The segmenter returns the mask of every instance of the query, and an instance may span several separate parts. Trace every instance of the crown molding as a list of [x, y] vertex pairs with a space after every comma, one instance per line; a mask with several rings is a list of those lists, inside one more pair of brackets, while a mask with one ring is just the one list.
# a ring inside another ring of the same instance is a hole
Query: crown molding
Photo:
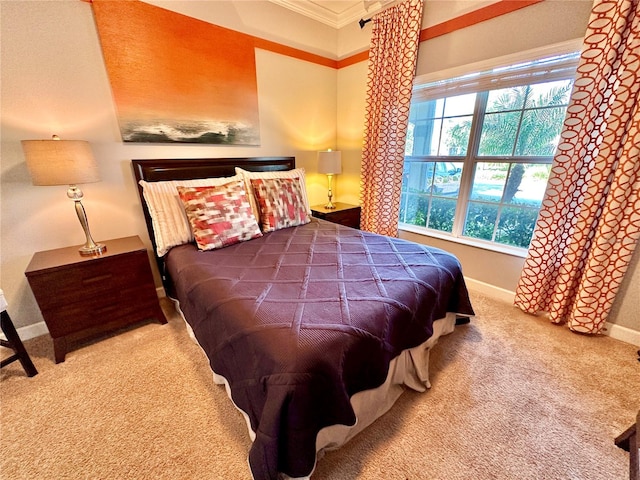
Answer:
[[269, 0], [270, 2], [278, 5], [334, 28], [338, 29], [347, 25], [352, 22], [356, 22], [364, 17], [368, 17], [379, 11], [385, 6], [396, 0], [369, 0], [357, 1], [350, 7], [339, 13], [337, 13], [316, 3], [310, 1], [292, 0]]

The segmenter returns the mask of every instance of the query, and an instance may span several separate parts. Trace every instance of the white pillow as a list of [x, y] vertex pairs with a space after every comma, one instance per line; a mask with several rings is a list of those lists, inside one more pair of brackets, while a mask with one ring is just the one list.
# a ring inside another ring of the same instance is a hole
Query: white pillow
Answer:
[[237, 167], [235, 169], [236, 175], [242, 175], [244, 179], [250, 202], [255, 217], [261, 221], [259, 207], [251, 183], [252, 179], [296, 178], [300, 178], [301, 193], [302, 197], [301, 200], [303, 203], [308, 215], [311, 215], [311, 211], [307, 195], [305, 179], [305, 170], [302, 168], [298, 168], [286, 171], [262, 172], [250, 172]]
[[142, 180], [138, 182], [143, 187], [143, 194], [152, 222], [156, 244], [156, 252], [159, 257], [165, 255], [172, 247], [194, 241], [194, 237], [182, 202], [178, 194], [177, 187], [181, 186], [186, 187], [219, 186], [232, 181], [244, 181], [244, 176], [236, 175], [231, 177], [209, 178], [203, 179], [148, 182]]

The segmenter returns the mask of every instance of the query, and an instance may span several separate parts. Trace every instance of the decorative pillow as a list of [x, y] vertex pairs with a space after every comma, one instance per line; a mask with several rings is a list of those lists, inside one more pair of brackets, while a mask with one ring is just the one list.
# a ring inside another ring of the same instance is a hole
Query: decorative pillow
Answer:
[[261, 227], [264, 233], [298, 225], [310, 223], [310, 218], [303, 200], [300, 178], [272, 178], [270, 179], [255, 179], [251, 180], [253, 191], [259, 207]]
[[311, 215], [311, 211], [307, 195], [305, 179], [305, 170], [301, 168], [298, 168], [286, 171], [266, 172], [250, 172], [237, 167], [235, 169], [236, 175], [242, 175], [245, 181], [246, 186], [249, 198], [255, 217], [260, 219], [260, 212], [257, 203], [257, 199], [254, 194], [251, 180], [258, 179], [289, 178], [298, 178], [300, 181], [301, 195], [301, 199], [305, 206], [308, 215]]
[[210, 250], [224, 247], [262, 236], [261, 232], [247, 198], [243, 181], [236, 181], [222, 185], [213, 187], [176, 187], [184, 206], [199, 250]]
[[205, 179], [147, 182], [142, 179], [139, 183], [143, 189], [143, 194], [152, 222], [156, 246], [156, 252], [158, 256], [163, 256], [174, 246], [192, 242], [194, 239], [188, 219], [176, 188], [180, 186], [190, 187], [195, 186], [216, 186], [235, 181], [241, 181], [244, 177], [240, 175], [229, 177], [209, 178]]

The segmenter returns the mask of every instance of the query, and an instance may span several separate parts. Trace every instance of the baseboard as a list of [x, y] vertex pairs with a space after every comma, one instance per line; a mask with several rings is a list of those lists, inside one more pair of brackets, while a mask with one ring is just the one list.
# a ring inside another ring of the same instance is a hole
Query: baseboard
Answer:
[[502, 301], [513, 305], [515, 294], [516, 293], [481, 281], [479, 281], [465, 276], [465, 282], [468, 288], [479, 292], [493, 299]]
[[[23, 341], [43, 335], [49, 334], [49, 332], [44, 321], [18, 328], [16, 330], [21, 340]], [[0, 338], [6, 340], [5, 334], [0, 334]]]
[[[465, 281], [469, 289], [477, 291], [493, 299], [513, 304], [515, 293], [471, 278], [465, 277]], [[640, 332], [629, 328], [610, 323], [606, 323], [605, 328], [602, 333], [613, 338], [636, 346], [640, 346]]]
[[640, 332], [626, 327], [613, 324], [607, 322], [605, 325], [605, 329], [603, 333], [615, 339], [640, 347]]

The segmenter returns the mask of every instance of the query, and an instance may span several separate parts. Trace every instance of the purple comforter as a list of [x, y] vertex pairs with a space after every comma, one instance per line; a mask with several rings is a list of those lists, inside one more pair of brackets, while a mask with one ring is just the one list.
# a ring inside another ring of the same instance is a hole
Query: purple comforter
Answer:
[[455, 257], [447, 252], [402, 240], [359, 231], [313, 218], [310, 224], [269, 233], [260, 238], [215, 251], [199, 252], [194, 245], [185, 245], [171, 249], [165, 261], [184, 315], [209, 359], [212, 370], [228, 379], [233, 400], [248, 416], [256, 436], [248, 456], [255, 479], [276, 479], [279, 471], [293, 477], [309, 475], [315, 464], [315, 441], [319, 429], [334, 424], [354, 425], [355, 417], [349, 399], [354, 393], [379, 386], [386, 378], [390, 361], [403, 350], [419, 345], [432, 335], [432, 322], [450, 312], [473, 315], [459, 263]]

